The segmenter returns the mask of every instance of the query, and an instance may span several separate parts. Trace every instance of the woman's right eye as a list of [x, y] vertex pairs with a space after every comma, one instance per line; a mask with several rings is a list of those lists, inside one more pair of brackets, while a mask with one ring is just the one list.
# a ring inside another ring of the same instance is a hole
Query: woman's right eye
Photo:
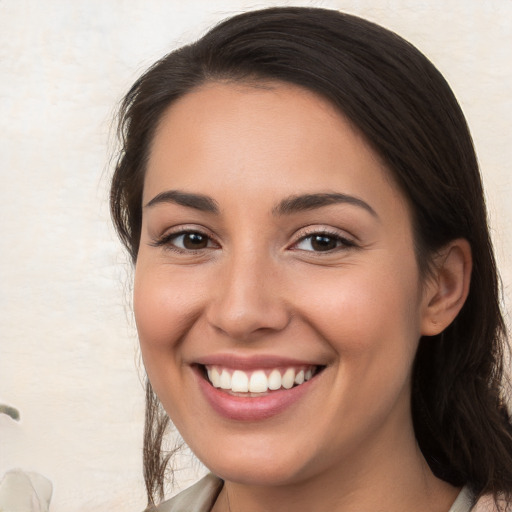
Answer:
[[196, 231], [182, 231], [177, 233], [172, 233], [165, 235], [155, 242], [153, 245], [160, 247], [161, 246], [180, 252], [196, 251], [209, 248], [215, 247], [217, 246], [209, 236], [203, 233]]

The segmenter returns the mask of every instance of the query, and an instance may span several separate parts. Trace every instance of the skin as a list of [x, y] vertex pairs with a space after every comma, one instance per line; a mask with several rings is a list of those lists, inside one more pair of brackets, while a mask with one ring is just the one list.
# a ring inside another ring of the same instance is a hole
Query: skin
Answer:
[[[355, 129], [328, 103], [312, 93], [292, 85], [215, 83], [204, 85], [173, 104], [162, 119], [154, 138], [144, 185], [142, 234], [135, 275], [134, 308], [144, 362], [151, 383], [175, 425], [199, 459], [226, 482], [213, 511], [397, 511], [447, 511], [459, 491], [433, 476], [417, 446], [410, 413], [411, 368], [420, 335], [441, 332], [458, 313], [469, 287], [470, 251], [465, 241], [454, 241], [436, 259], [433, 278], [421, 279], [414, 251], [410, 211], [407, 202], [381, 161]], [[305, 394], [289, 408], [265, 420], [244, 422], [227, 419], [213, 410], [201, 390], [192, 363], [211, 354], [269, 355], [326, 365]], [[369, 207], [343, 202], [290, 213], [276, 213], [276, 205], [293, 195], [339, 193], [361, 200]], [[219, 208], [217, 213], [166, 201], [148, 203], [169, 189], [209, 196]], [[200, 250], [185, 249], [182, 231], [201, 232], [209, 242]], [[326, 251], [315, 250], [311, 235], [327, 232], [335, 247]]]

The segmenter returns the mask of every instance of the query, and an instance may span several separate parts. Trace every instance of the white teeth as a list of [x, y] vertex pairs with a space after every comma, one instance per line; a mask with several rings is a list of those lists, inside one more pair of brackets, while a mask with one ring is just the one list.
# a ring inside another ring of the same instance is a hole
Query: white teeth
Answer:
[[233, 373], [231, 380], [231, 390], [234, 392], [249, 392], [249, 378], [245, 372], [236, 369]]
[[249, 383], [249, 391], [257, 393], [266, 392], [268, 389], [268, 379], [263, 371], [255, 371], [251, 376]]
[[294, 383], [295, 375], [295, 370], [292, 368], [288, 368], [282, 378], [282, 386], [286, 389], [290, 389], [293, 387]]
[[300, 385], [312, 378], [313, 374], [313, 368], [303, 369], [287, 368], [282, 375], [280, 370], [274, 368], [268, 375], [263, 369], [248, 373], [241, 370], [236, 370], [232, 371], [222, 368], [212, 366], [206, 368], [207, 372], [208, 378], [214, 387], [241, 393], [264, 393], [270, 390], [274, 391], [282, 388], [286, 389], [290, 389], [295, 385]]
[[208, 370], [208, 375], [213, 385], [213, 386], [217, 388], [221, 386], [220, 381], [220, 376], [218, 371], [217, 368], [213, 368], [210, 370]]
[[282, 382], [281, 375], [279, 371], [280, 370], [274, 369], [270, 374], [268, 380], [268, 389], [273, 390], [277, 390], [281, 388]]
[[232, 381], [231, 375], [230, 374], [227, 370], [223, 369], [221, 374], [220, 376], [220, 380], [219, 384], [221, 389], [231, 389]]

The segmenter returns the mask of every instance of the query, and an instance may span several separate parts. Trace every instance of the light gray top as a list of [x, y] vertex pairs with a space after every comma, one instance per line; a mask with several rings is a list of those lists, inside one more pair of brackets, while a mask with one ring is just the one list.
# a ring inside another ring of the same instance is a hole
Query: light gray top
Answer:
[[155, 510], [155, 512], [210, 512], [223, 486], [223, 481], [219, 478], [210, 473], [200, 480], [174, 497], [160, 504]]
[[449, 511], [450, 512], [468, 512], [472, 510], [475, 504], [475, 498], [473, 494], [466, 485], [461, 491]]
[[[154, 512], [210, 512], [223, 486], [223, 481], [212, 474], [208, 474], [196, 483], [169, 500], [159, 505]], [[468, 487], [464, 487], [459, 494], [452, 506], [448, 512], [470, 512], [474, 505], [474, 498], [473, 494]]]

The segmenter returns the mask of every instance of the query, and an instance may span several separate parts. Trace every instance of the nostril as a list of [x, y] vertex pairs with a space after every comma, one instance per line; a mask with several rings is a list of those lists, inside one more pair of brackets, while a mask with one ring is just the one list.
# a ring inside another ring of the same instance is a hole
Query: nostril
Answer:
[[257, 261], [244, 261], [244, 265], [232, 263], [228, 275], [219, 280], [219, 285], [206, 307], [206, 317], [209, 323], [217, 331], [235, 340], [247, 341], [260, 336], [284, 329], [290, 321], [291, 314], [287, 304], [281, 299], [280, 294], [274, 287], [268, 278], [256, 269], [262, 263]]

